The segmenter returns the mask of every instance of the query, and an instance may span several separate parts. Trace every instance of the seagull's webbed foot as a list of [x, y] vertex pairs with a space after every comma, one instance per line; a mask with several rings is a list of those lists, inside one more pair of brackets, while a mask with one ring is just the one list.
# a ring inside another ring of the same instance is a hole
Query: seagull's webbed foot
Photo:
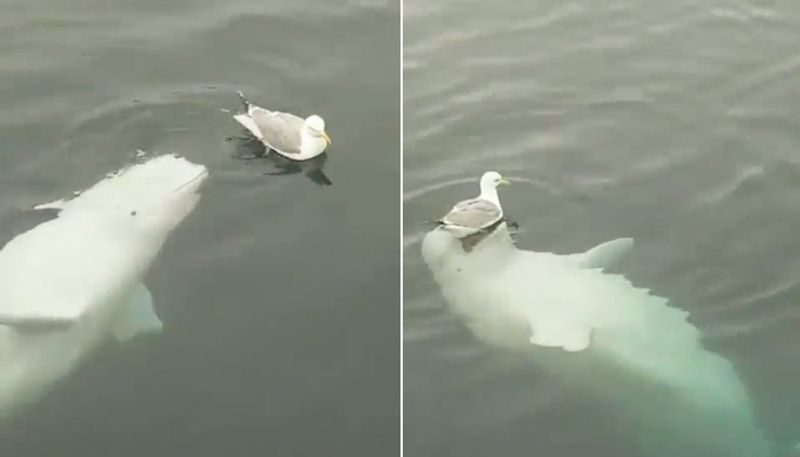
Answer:
[[250, 160], [254, 160], [260, 158], [258, 155], [251, 153], [241, 153], [237, 152], [231, 156], [239, 160], [249, 161]]
[[267, 148], [258, 140], [252, 137], [230, 137], [232, 141], [236, 141], [236, 146], [231, 157], [241, 160], [253, 160], [263, 158], [267, 153]]
[[254, 153], [251, 153], [247, 154], [236, 154], [233, 156], [237, 159], [246, 161], [255, 160], [263, 157], [263, 155], [253, 154]]

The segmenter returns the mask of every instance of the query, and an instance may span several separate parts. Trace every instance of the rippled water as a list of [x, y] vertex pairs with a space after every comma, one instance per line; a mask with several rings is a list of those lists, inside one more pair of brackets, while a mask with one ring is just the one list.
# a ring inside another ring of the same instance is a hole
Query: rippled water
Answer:
[[[94, 183], [106, 173], [130, 161], [137, 149], [180, 153], [209, 167], [212, 175], [199, 206], [172, 237], [147, 279], [165, 328], [164, 334], [120, 346], [111, 343], [42, 401], [0, 428], [0, 456], [112, 456], [397, 455], [399, 421], [398, 314], [399, 304], [398, 225], [399, 151], [399, 2], [378, 0], [329, 1], [203, 1], [1, 0], [0, 27], [0, 239], [4, 242], [44, 219], [27, 209]], [[237, 110], [236, 88], [266, 106], [325, 116], [333, 143], [325, 171], [335, 185], [322, 189], [301, 176], [264, 176], [261, 163], [233, 161], [226, 137], [240, 132], [223, 108]]]
[[596, 407], [582, 392], [565, 388], [519, 358], [479, 343], [447, 310], [419, 254], [419, 240], [427, 228], [418, 222], [437, 217], [457, 200], [477, 193], [476, 178], [485, 170], [496, 169], [518, 182], [500, 192], [504, 207], [522, 228], [517, 238], [520, 247], [560, 253], [578, 252], [615, 237], [633, 236], [638, 244], [617, 271], [691, 312], [691, 320], [703, 331], [706, 346], [732, 360], [752, 395], [760, 425], [779, 440], [800, 437], [800, 348], [800, 259], [797, 255], [800, 190], [800, 83], [796, 75], [800, 66], [800, 4], [786, 1], [523, 1], [503, 0], [497, 2], [405, 0], [404, 260], [405, 264], [405, 451], [412, 456], [578, 456], [591, 455], [638, 456], [628, 429], [615, 424], [614, 411]]

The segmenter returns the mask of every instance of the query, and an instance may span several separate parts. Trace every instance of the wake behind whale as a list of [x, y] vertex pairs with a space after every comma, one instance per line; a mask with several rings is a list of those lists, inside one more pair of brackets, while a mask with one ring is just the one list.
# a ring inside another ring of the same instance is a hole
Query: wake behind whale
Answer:
[[124, 169], [108, 177], [69, 201], [62, 200], [37, 207], [59, 210], [58, 217], [43, 223], [12, 239], [0, 251], [0, 417], [7, 416], [21, 406], [39, 399], [55, 382], [69, 373], [91, 352], [110, 338], [124, 341], [138, 334], [160, 330], [162, 324], [154, 312], [150, 293], [141, 281], [170, 233], [192, 212], [200, 198], [199, 190], [208, 175], [205, 167], [171, 155], [163, 155]]
[[620, 427], [633, 434], [642, 454], [654, 457], [694, 456], [711, 457], [764, 457], [777, 455], [774, 447], [756, 425], [747, 391], [730, 362], [702, 347], [698, 330], [686, 320], [688, 313], [669, 306], [666, 300], [634, 286], [622, 276], [605, 273], [602, 269], [621, 255], [632, 245], [632, 240], [622, 239], [603, 244], [585, 253], [567, 256], [520, 250], [515, 247], [504, 225], [469, 253], [465, 253], [457, 239], [441, 230], [430, 231], [423, 240], [422, 254], [450, 309], [462, 318], [477, 336], [490, 344], [524, 352], [543, 370], [555, 376], [561, 382], [590, 392], [613, 413], [611, 419], [619, 421]]

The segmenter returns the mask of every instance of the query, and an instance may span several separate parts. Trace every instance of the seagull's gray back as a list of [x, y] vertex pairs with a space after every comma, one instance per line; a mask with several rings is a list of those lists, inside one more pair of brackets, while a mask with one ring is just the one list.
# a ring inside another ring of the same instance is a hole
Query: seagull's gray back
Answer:
[[503, 216], [502, 209], [493, 203], [487, 200], [478, 198], [458, 202], [445, 217], [440, 221], [446, 224], [457, 225], [465, 227], [480, 229], [488, 227], [500, 220]]
[[300, 132], [304, 124], [304, 120], [297, 116], [288, 113], [278, 112], [273, 112], [257, 107], [252, 107], [248, 113], [255, 123], [262, 135], [262, 141], [269, 147], [282, 153], [291, 154], [296, 154], [301, 152], [301, 136]]
[[284, 112], [276, 111], [271, 112], [278, 118], [297, 129], [298, 131], [305, 125], [305, 120], [302, 118], [293, 114]]

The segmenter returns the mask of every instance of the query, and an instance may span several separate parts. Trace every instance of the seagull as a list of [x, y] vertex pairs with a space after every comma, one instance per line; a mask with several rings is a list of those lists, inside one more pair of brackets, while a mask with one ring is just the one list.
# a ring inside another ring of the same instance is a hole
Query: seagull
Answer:
[[277, 111], [271, 111], [255, 105], [246, 99], [243, 93], [239, 90], [238, 94], [242, 103], [244, 112], [233, 115], [234, 119], [242, 125], [268, 148], [291, 160], [298, 161], [308, 160], [321, 155], [332, 142], [325, 131], [325, 122], [319, 115], [312, 115], [304, 119], [293, 114]]
[[463, 238], [473, 235], [484, 233], [503, 220], [503, 211], [499, 201], [497, 186], [511, 183], [494, 171], [488, 171], [480, 177], [480, 195], [475, 198], [462, 201], [453, 206], [450, 212], [436, 222], [443, 229], [449, 232], [458, 238]]

